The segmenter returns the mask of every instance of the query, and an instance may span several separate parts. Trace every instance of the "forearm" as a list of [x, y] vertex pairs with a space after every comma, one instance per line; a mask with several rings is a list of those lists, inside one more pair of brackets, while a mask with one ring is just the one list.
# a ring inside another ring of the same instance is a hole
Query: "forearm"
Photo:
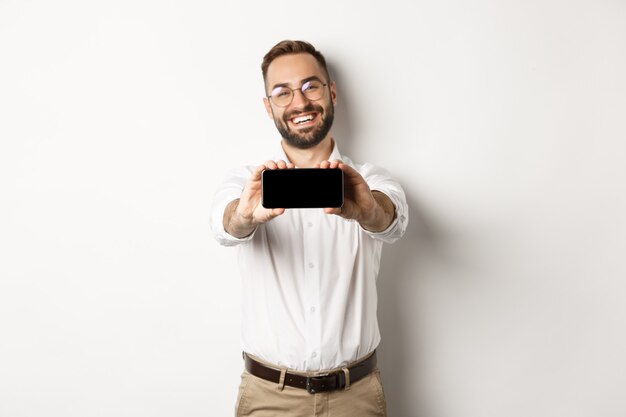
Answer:
[[391, 225], [395, 218], [395, 206], [388, 196], [381, 192], [376, 190], [371, 193], [377, 204], [368, 217], [359, 222], [363, 228], [371, 232], [381, 232], [387, 229]]
[[224, 229], [227, 233], [236, 238], [243, 238], [249, 236], [256, 228], [256, 224], [252, 223], [251, 219], [246, 219], [237, 213], [237, 209], [240, 200], [237, 199], [228, 204], [224, 212], [223, 223]]

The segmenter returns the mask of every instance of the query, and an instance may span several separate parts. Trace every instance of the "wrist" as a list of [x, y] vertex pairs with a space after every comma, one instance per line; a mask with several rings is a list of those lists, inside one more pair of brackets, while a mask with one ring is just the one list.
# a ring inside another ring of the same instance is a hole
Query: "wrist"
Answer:
[[381, 222], [382, 217], [384, 213], [380, 205], [376, 203], [372, 209], [366, 211], [362, 217], [357, 222], [366, 230], [375, 232], [379, 228], [378, 226]]
[[247, 215], [243, 213], [236, 209], [233, 216], [233, 225], [242, 233], [246, 233], [246, 235], [252, 232], [257, 226], [257, 224], [254, 220], [253, 215]]
[[359, 224], [366, 230], [375, 233], [384, 231], [390, 226], [395, 218], [395, 206], [387, 196], [383, 193], [375, 190], [372, 194], [374, 202], [374, 208], [370, 210], [365, 210], [366, 216], [361, 220], [359, 220]]
[[225, 222], [224, 227], [225, 231], [234, 237], [239, 238], [243, 238], [248, 236], [256, 229], [256, 225], [252, 216], [248, 216], [241, 212], [241, 208], [239, 206], [239, 200], [237, 200], [232, 203], [230, 210], [227, 210], [230, 214]]

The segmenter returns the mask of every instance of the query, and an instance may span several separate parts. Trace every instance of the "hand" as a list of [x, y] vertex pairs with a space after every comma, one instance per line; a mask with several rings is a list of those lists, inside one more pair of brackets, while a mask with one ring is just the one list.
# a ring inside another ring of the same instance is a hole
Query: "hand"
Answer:
[[286, 209], [282, 208], [267, 209], [263, 207], [261, 203], [262, 197], [262, 172], [267, 169], [293, 169], [295, 165], [281, 160], [277, 161], [268, 160], [262, 165], [255, 168], [245, 186], [240, 199], [233, 201], [232, 206], [227, 207], [224, 218], [224, 227], [227, 232], [236, 237], [244, 237], [250, 234], [258, 225], [263, 224], [284, 213]]
[[377, 232], [385, 230], [393, 221], [395, 214], [395, 207], [391, 201], [384, 193], [377, 191], [372, 192], [364, 178], [358, 172], [338, 159], [333, 161], [323, 161], [315, 166], [321, 169], [338, 168], [342, 170], [344, 174], [344, 203], [342, 207], [338, 208], [324, 208], [324, 212], [328, 214], [335, 214], [347, 219], [354, 219], [364, 228], [370, 231]]
[[342, 170], [344, 174], [344, 203], [342, 207], [338, 208], [324, 208], [325, 213], [338, 215], [347, 219], [353, 219], [359, 221], [367, 217], [375, 209], [377, 204], [368, 185], [360, 174], [351, 167], [338, 160], [331, 161], [323, 161], [315, 166], [323, 169], [333, 168], [338, 168]]

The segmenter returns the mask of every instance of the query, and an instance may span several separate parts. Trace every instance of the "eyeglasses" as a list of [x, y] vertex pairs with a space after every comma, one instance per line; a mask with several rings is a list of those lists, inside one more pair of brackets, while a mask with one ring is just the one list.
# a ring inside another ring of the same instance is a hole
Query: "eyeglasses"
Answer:
[[303, 84], [300, 88], [294, 89], [284, 86], [275, 87], [267, 98], [270, 99], [273, 104], [280, 107], [287, 107], [292, 101], [294, 97], [294, 91], [300, 90], [306, 99], [313, 101], [316, 101], [322, 98], [325, 90], [324, 87], [328, 85], [317, 80], [312, 80]]

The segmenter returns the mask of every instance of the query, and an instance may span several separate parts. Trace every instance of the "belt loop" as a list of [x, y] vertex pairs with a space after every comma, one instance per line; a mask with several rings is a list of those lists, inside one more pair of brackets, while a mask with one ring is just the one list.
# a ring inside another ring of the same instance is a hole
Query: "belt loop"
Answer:
[[341, 369], [344, 373], [345, 377], [345, 391], [351, 390], [350, 389], [350, 372], [348, 368], [346, 367], [345, 367]]
[[286, 368], [281, 368], [281, 372], [278, 384], [276, 388], [276, 390], [280, 392], [284, 390], [286, 373]]

